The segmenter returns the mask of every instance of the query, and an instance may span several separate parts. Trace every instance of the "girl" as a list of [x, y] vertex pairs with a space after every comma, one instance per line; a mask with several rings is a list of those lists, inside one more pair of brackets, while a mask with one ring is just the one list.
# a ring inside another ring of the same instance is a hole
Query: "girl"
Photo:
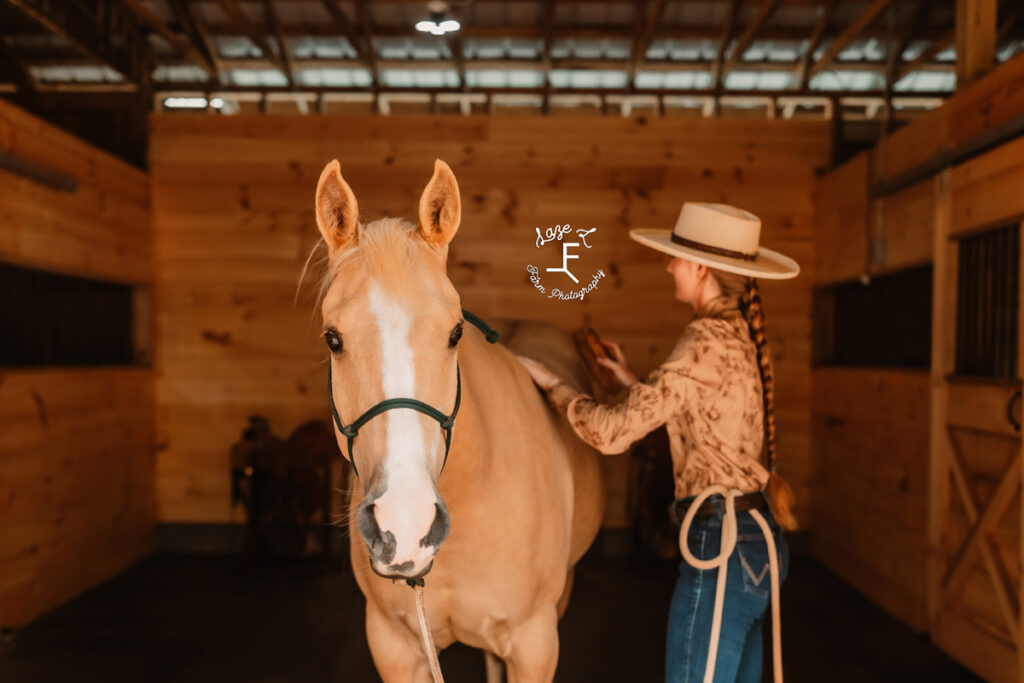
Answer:
[[[666, 270], [674, 277], [675, 297], [693, 307], [695, 314], [666, 361], [641, 382], [629, 368], [617, 344], [606, 344], [616, 360], [603, 362], [630, 391], [618, 405], [602, 405], [560, 379], [539, 362], [519, 358], [553, 404], [565, 415], [580, 438], [605, 454], [619, 453], [663, 423], [667, 427], [673, 461], [676, 500], [671, 510], [678, 524], [698, 495], [715, 484], [735, 491], [737, 538], [735, 550], [729, 558], [719, 642], [712, 648], [711, 637], [718, 571], [696, 569], [683, 559], [670, 607], [667, 638], [666, 681], [673, 683], [703, 681], [710, 648], [715, 649], [714, 682], [760, 682], [762, 657], [762, 629], [770, 594], [769, 559], [765, 539], [750, 510], [760, 510], [775, 541], [781, 582], [788, 570], [788, 549], [780, 528], [794, 529], [789, 488], [776, 473], [773, 372], [765, 335], [756, 278], [784, 279], [797, 276], [800, 266], [782, 254], [759, 247], [760, 220], [748, 212], [722, 204], [685, 203], [674, 230], [633, 229], [629, 235], [637, 242], [673, 256]], [[718, 556], [723, 532], [724, 497], [715, 493], [699, 505], [685, 539], [690, 553], [701, 560]]]

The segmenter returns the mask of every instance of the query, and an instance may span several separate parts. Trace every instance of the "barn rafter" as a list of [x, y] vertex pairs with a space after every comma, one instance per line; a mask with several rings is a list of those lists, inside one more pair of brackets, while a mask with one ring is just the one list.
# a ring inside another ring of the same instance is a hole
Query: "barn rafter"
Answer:
[[215, 68], [211, 60], [204, 55], [185, 37], [180, 36], [146, 5], [140, 0], [122, 0], [128, 9], [145, 25], [157, 33], [189, 61], [205, 71], [212, 77], [215, 73]]
[[814, 62], [808, 73], [808, 77], [812, 78], [830, 65], [833, 61], [863, 30], [870, 23], [890, 4], [891, 0], [876, 0], [863, 11], [852, 24], [847, 27], [841, 34], [832, 41], [820, 59]]
[[285, 74], [290, 84], [294, 85], [296, 83], [295, 70], [292, 58], [290, 54], [286, 40], [281, 33], [279, 20], [275, 9], [273, 0], [263, 0], [264, 14], [266, 22], [274, 37], [281, 60]]
[[[112, 58], [111, 48], [88, 47], [97, 36], [67, 39], [61, 32], [60, 15], [44, 22], [14, 23], [6, 33], [9, 54], [33, 80], [27, 80], [10, 69], [0, 79], [0, 91], [16, 92], [36, 83], [44, 90], [122, 90], [151, 76], [159, 92], [181, 91], [268, 92], [282, 84], [295, 91], [357, 93], [369, 85], [427, 95], [446, 93], [453, 84], [466, 93], [543, 89], [546, 94], [596, 92], [658, 97], [657, 92], [703, 97], [709, 90], [724, 98], [745, 91], [782, 92], [840, 100], [886, 90], [899, 97], [948, 96], [955, 88], [956, 61], [952, 54], [954, 13], [950, 7], [914, 0], [707, 0], [698, 4], [676, 0], [638, 0], [631, 4], [591, 0], [513, 0], [500, 4], [461, 4], [448, 8], [462, 23], [457, 33], [436, 37], [416, 32], [412, 26], [427, 15], [426, 3], [401, 0], [306, 3], [288, 0], [103, 0], [95, 17], [75, 20], [76, 27], [96, 26], [107, 5], [117, 5], [137, 35], [136, 51], [153, 60], [145, 68]], [[1000, 61], [1024, 48], [1024, 26], [1014, 2], [1002, 0], [996, 44]], [[31, 18], [52, 5], [41, 0], [0, 0]], [[89, 69], [101, 63], [123, 74], [120, 79]], [[37, 40], [40, 26], [58, 38], [49, 42]], [[117, 38], [121, 51], [132, 43]], [[80, 10], [89, 3], [69, 3]]]
[[723, 76], [727, 74], [735, 65], [739, 63], [757, 35], [779, 7], [781, 0], [767, 0], [761, 7], [757, 14], [738, 39], [728, 59], [722, 67]]
[[[149, 50], [140, 31], [123, 4], [115, 0], [98, 0], [90, 6], [83, 6], [76, 3], [55, 4], [44, 0], [3, 0], [11, 7], [40, 27], [83, 55], [115, 71], [126, 81], [138, 83], [148, 77]], [[17, 50], [9, 44], [12, 54], [17, 54]]]
[[266, 33], [248, 19], [237, 0], [218, 0], [220, 5], [230, 18], [232, 26], [236, 32], [247, 37], [267, 59], [271, 62], [288, 78], [288, 69], [283, 59], [270, 47]]

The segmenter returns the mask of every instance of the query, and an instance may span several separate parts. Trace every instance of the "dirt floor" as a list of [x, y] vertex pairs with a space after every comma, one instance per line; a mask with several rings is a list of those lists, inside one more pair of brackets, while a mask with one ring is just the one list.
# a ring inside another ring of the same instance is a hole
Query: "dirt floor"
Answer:
[[[0, 680], [6, 683], [171, 682], [377, 682], [362, 628], [363, 602], [349, 571], [315, 578], [277, 581], [240, 574], [231, 559], [165, 554], [149, 558], [127, 572], [38, 620], [0, 644]], [[888, 616], [808, 556], [793, 553], [789, 578], [783, 588], [784, 657], [787, 682], [979, 681], [919, 636]], [[622, 560], [589, 555], [579, 567], [573, 600], [561, 625], [561, 658], [556, 680], [562, 683], [581, 681], [661, 681], [663, 674], [665, 616], [673, 581], [663, 572], [628, 571]], [[447, 683], [484, 681], [483, 658], [478, 651], [458, 645], [443, 652], [441, 659]]]

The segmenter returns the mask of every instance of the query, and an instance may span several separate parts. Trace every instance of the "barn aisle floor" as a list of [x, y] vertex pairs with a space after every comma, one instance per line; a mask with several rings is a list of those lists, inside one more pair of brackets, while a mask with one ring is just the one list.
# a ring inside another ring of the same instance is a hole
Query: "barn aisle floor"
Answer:
[[[78, 683], [103, 682], [191, 683], [237, 681], [263, 683], [324, 681], [357, 683], [377, 681], [362, 632], [362, 600], [349, 571], [325, 577], [277, 582], [237, 574], [228, 559], [162, 554], [149, 559], [28, 626], [0, 648], [0, 679], [6, 683], [74, 681]], [[783, 620], [786, 670], [788, 682], [905, 681], [957, 682], [978, 680], [913, 632], [880, 610], [807, 555], [793, 554], [790, 577], [783, 589]], [[562, 653], [557, 681], [660, 681], [662, 674], [664, 618], [672, 583], [667, 578], [627, 571], [621, 560], [588, 556], [579, 570], [573, 601], [561, 625]], [[469, 648], [455, 647], [444, 652], [441, 659], [448, 683], [484, 680], [482, 656]]]

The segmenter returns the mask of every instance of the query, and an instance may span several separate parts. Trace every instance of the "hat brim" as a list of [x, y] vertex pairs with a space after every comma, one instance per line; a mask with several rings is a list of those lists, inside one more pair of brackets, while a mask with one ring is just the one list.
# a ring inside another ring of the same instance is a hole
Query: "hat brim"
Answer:
[[792, 258], [760, 246], [756, 259], [748, 260], [710, 253], [675, 243], [671, 239], [671, 231], [655, 229], [632, 229], [629, 237], [643, 245], [664, 253], [696, 262], [724, 271], [756, 278], [769, 279], [789, 279], [797, 276], [801, 270], [799, 266]]

